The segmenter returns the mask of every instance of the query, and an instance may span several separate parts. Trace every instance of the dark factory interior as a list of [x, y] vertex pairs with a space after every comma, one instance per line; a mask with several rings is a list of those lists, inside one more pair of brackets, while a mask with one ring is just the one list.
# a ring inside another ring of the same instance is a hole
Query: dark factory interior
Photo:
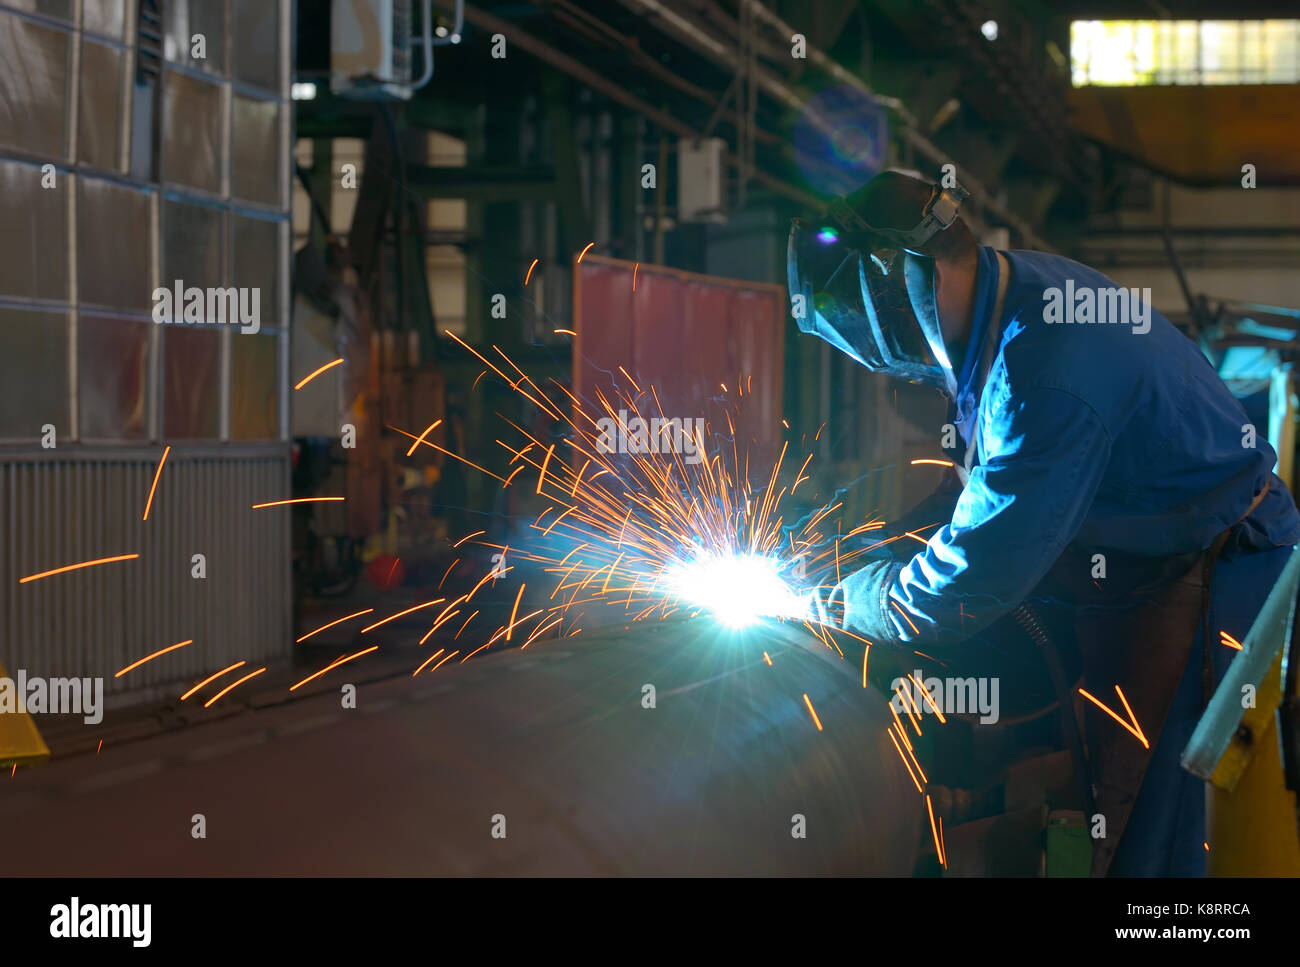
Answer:
[[[1289, 0], [0, 0], [0, 831], [0, 877], [775, 877], [860, 875], [915, 880], [1300, 877], [1300, 571], [1296, 468], [1300, 289], [1300, 11]], [[50, 936], [84, 929], [75, 904]]]

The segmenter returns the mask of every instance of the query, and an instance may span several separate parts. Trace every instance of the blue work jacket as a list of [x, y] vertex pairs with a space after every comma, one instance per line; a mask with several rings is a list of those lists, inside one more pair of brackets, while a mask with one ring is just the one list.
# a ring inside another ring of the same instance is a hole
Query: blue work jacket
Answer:
[[1271, 472], [1276, 460], [1264, 427], [1255, 427], [1197, 346], [1151, 307], [1127, 306], [1127, 322], [1112, 279], [1062, 256], [1026, 251], [1004, 252], [1012, 270], [1001, 320], [993, 320], [1000, 269], [994, 248], [981, 250], [971, 336], [958, 380], [957, 425], [968, 445], [974, 439], [973, 465], [950, 522], [934, 532], [926, 547], [891, 576], [885, 608], [899, 640], [955, 642], [983, 628], [1027, 597], [1069, 544], [1155, 558], [1201, 551], [1239, 521], [1267, 480], [1271, 489], [1261, 504], [1234, 531], [1226, 553], [1235, 554], [1295, 544], [1300, 537], [1300, 517], [1286, 485]]

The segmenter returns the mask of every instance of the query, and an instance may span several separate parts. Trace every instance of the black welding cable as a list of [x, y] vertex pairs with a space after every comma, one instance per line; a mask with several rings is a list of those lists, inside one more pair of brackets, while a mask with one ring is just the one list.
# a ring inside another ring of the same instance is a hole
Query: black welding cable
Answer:
[[1066, 677], [1058, 652], [1036, 614], [1028, 603], [1022, 603], [1012, 610], [1012, 616], [1038, 648], [1046, 665], [1057, 699], [1060, 714], [1063, 739], [1070, 751], [1079, 792], [1086, 816], [1090, 818], [1095, 813], [1090, 771], [1074, 711], [1073, 690]]

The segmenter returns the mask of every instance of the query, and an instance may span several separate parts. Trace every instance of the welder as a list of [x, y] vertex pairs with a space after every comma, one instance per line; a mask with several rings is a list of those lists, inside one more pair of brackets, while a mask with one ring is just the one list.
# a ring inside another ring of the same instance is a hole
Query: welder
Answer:
[[802, 331], [817, 335], [871, 370], [934, 388], [946, 396], [961, 443], [954, 461], [960, 487], [949, 519], [913, 557], [874, 559], [817, 598], [821, 616], [870, 641], [940, 656], [979, 646], [978, 633], [1046, 586], [1071, 589], [1082, 687], [1125, 714], [1114, 686], [1120, 686], [1148, 746], [1097, 708], [1082, 704], [1093, 807], [1105, 820], [1106, 836], [1093, 840], [1094, 875], [1197, 875], [1205, 872], [1205, 784], [1180, 768], [1178, 758], [1232, 651], [1219, 643], [1219, 628], [1244, 636], [1300, 536], [1300, 517], [1286, 485], [1272, 472], [1277, 457], [1195, 344], [1149, 305], [1149, 295], [1122, 289], [1101, 273], [1062, 256], [980, 246], [958, 211], [967, 193], [957, 184], [933, 185], [904, 173], [887, 170], [813, 220], [795, 219], [789, 239], [788, 270], [792, 312]]

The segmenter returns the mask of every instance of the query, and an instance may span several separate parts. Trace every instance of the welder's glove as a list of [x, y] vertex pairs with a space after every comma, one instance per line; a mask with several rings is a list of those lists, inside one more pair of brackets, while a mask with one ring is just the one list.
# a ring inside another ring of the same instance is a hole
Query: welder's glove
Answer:
[[875, 643], [892, 643], [900, 640], [895, 623], [890, 620], [890, 608], [887, 598], [888, 590], [904, 564], [887, 559], [871, 562], [843, 579], [828, 591], [824, 589], [814, 590], [810, 596], [810, 619], [857, 634]]

